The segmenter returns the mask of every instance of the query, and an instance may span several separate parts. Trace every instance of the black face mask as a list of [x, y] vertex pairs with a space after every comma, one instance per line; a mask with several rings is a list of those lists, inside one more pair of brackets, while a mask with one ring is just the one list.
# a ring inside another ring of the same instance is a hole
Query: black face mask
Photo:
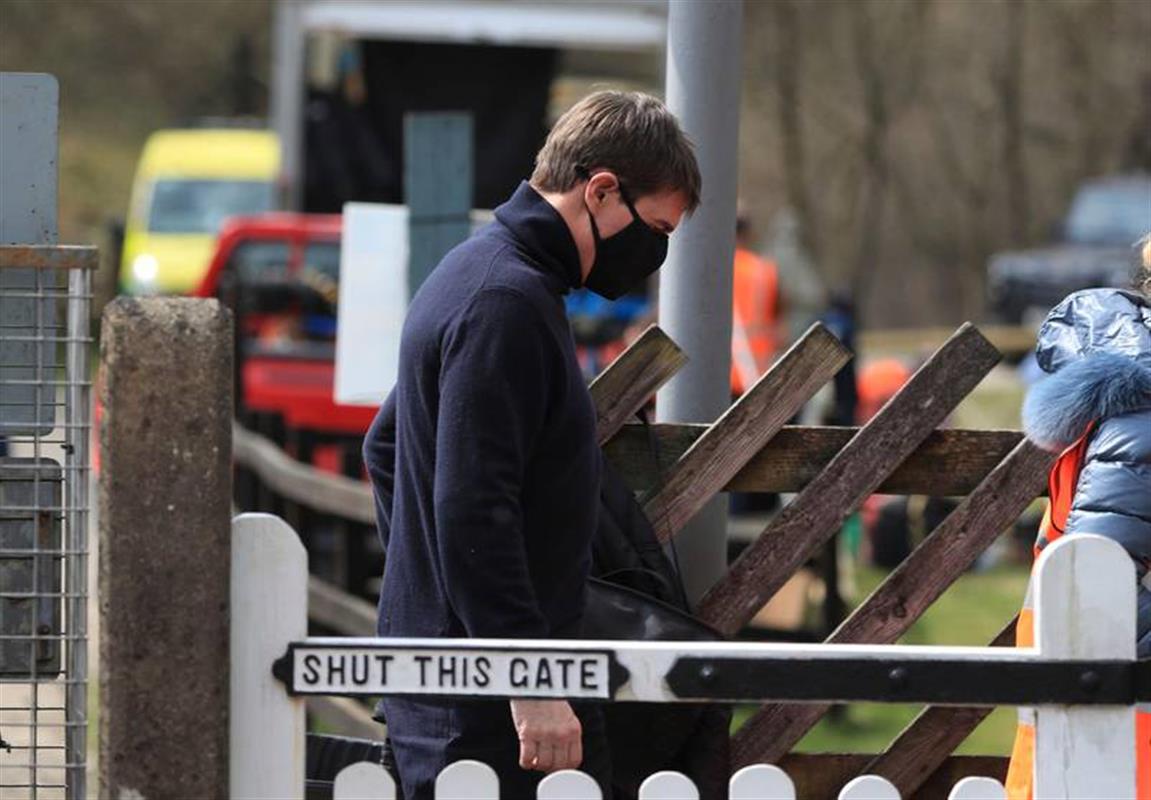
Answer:
[[585, 287], [609, 300], [615, 300], [625, 295], [661, 266], [667, 256], [668, 236], [653, 229], [644, 222], [637, 212], [630, 198], [621, 186], [619, 191], [632, 216], [632, 223], [609, 238], [601, 238], [594, 216], [587, 207], [596, 249], [593, 264], [585, 283]]

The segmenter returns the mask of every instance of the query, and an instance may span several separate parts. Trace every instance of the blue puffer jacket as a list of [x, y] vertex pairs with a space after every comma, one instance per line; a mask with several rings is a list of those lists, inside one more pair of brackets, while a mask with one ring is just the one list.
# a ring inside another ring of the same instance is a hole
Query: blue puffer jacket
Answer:
[[1093, 533], [1111, 538], [1123, 545], [1135, 561], [1141, 584], [1139, 591], [1139, 657], [1151, 656], [1151, 593], [1147, 574], [1151, 559], [1151, 301], [1135, 293], [1112, 289], [1094, 289], [1073, 293], [1051, 311], [1040, 331], [1037, 352], [1038, 363], [1051, 376], [1041, 380], [1030, 392], [1023, 407], [1024, 427], [1029, 438], [1049, 450], [1060, 451], [1075, 442], [1092, 421], [1097, 422], [1088, 446], [1065, 533]]

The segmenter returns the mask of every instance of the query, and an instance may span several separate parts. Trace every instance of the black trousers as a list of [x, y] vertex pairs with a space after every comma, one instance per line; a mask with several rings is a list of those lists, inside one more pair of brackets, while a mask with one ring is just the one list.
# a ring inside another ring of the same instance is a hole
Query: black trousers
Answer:
[[[499, 776], [501, 800], [532, 800], [544, 773], [522, 769], [519, 765], [519, 745], [507, 700], [439, 700], [388, 698], [379, 704], [388, 725], [388, 740], [384, 763], [399, 779], [403, 800], [434, 800], [435, 779], [446, 766], [463, 759], [473, 759], [491, 766]], [[584, 759], [580, 769], [599, 782], [605, 800], [611, 800], [611, 764], [601, 709], [596, 703], [572, 703], [573, 707], [582, 724]]]

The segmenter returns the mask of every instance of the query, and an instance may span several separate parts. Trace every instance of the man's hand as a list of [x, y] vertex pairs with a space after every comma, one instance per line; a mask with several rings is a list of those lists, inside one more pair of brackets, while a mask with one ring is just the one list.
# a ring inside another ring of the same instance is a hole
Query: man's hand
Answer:
[[520, 766], [525, 769], [542, 771], [549, 773], [561, 770], [578, 768], [583, 761], [582, 742], [582, 725], [566, 700], [535, 700], [519, 699], [510, 701], [512, 718], [520, 743]]

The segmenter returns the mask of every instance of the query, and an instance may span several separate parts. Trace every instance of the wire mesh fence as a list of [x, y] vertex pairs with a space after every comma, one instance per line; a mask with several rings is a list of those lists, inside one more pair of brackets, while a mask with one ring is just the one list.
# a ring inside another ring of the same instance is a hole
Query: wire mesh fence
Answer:
[[0, 796], [6, 799], [82, 798], [86, 796], [88, 643], [88, 534], [90, 463], [90, 352], [89, 313], [92, 269], [97, 261], [94, 248], [1, 246], [0, 251]]

